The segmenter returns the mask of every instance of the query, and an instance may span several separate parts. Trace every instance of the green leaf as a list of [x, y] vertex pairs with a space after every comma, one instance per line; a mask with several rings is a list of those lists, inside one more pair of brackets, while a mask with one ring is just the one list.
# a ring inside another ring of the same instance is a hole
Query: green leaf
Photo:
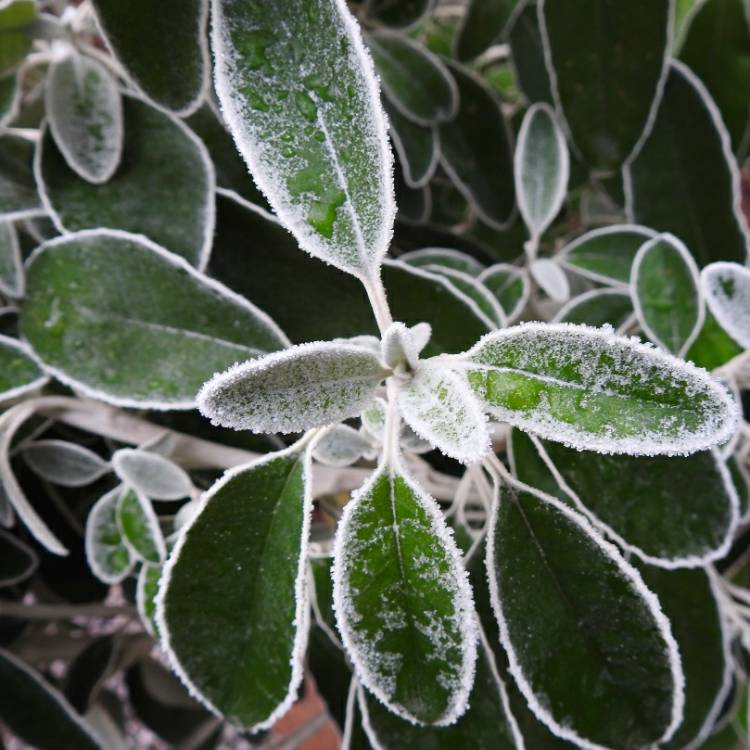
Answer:
[[[211, 257], [210, 274], [254, 302], [273, 317], [295, 343], [378, 333], [371, 306], [361, 284], [347, 274], [300, 253], [294, 240], [273, 217], [258, 211], [254, 211], [220, 198], [218, 231]], [[433, 331], [424, 356], [466, 349], [489, 329], [468, 301], [456, 294], [448, 281], [409, 267], [405, 263], [386, 261], [381, 271], [394, 318], [412, 326], [429, 319]]]
[[544, 449], [578, 508], [588, 515], [593, 523], [625, 549], [653, 565], [666, 568], [703, 566], [725, 556], [729, 549], [738, 519], [738, 497], [724, 462], [716, 451], [704, 451], [688, 456], [666, 457], [615, 456], [576, 451], [548, 441]]
[[411, 28], [423, 19], [432, 9], [437, 0], [366, 0], [367, 13], [386, 25], [399, 28]]
[[85, 549], [88, 565], [95, 576], [105, 583], [112, 584], [121, 582], [133, 569], [134, 561], [121, 535], [117, 520], [117, 509], [122, 491], [122, 487], [117, 487], [100, 498], [92, 508], [87, 519], [85, 538]]
[[522, 482], [542, 492], [552, 496], [575, 508], [574, 502], [561, 486], [559, 473], [554, 472], [547, 455], [543, 456], [540, 442], [517, 428], [512, 428], [508, 445], [508, 460], [514, 476]]
[[707, 310], [703, 327], [684, 358], [699, 366], [711, 370], [718, 368], [740, 354], [744, 351], [724, 330], [719, 324], [709, 310]]
[[140, 493], [126, 486], [117, 503], [116, 514], [117, 525], [123, 540], [133, 556], [147, 563], [157, 565], [163, 562], [166, 557], [166, 545], [150, 500]]
[[439, 726], [451, 724], [466, 711], [476, 655], [476, 630], [470, 589], [457, 548], [436, 503], [409, 479], [400, 468], [380, 467], [347, 505], [337, 531], [334, 553], [334, 601], [338, 628], [358, 678], [390, 710], [408, 721]]
[[512, 61], [517, 83], [529, 102], [533, 103], [538, 102], [554, 103], [549, 75], [545, 63], [544, 46], [539, 25], [538, 16], [535, 5], [528, 3], [517, 15], [510, 29], [508, 37]]
[[745, 262], [747, 251], [747, 236], [740, 208], [740, 182], [737, 168], [730, 146], [728, 134], [714, 103], [701, 81], [683, 64], [673, 60], [653, 128], [638, 155], [623, 170], [626, 192], [626, 211], [631, 219], [662, 232], [670, 232], [683, 241], [701, 267], [718, 260]]
[[483, 52], [500, 37], [502, 37], [511, 23], [516, 9], [520, 4], [519, 0], [470, 0], [455, 42], [455, 51], [456, 57], [460, 62], [471, 60]]
[[732, 683], [732, 663], [729, 628], [717, 603], [717, 583], [711, 579], [713, 575], [703, 570], [664, 571], [640, 564], [639, 569], [647, 586], [657, 595], [664, 613], [670, 621], [679, 649], [686, 680], [685, 691], [685, 719], [671, 740], [660, 747], [671, 750], [698, 746], [713, 729], [728, 696]]
[[152, 408], [193, 408], [198, 388], [214, 373], [235, 362], [285, 347], [287, 340], [275, 324], [260, 310], [219, 284], [197, 273], [183, 260], [140, 237], [102, 229], [65, 236], [43, 244], [31, 258], [27, 270], [27, 295], [21, 314], [20, 330], [55, 377], [89, 394], [114, 404]]
[[17, 232], [12, 221], [0, 222], [0, 294], [15, 298], [23, 296], [25, 285], [21, 255]]
[[214, 224], [214, 169], [204, 145], [182, 122], [132, 96], [125, 96], [123, 100], [125, 137], [120, 167], [105, 185], [93, 185], [71, 170], [54, 141], [49, 128], [45, 129], [37, 149], [35, 168], [40, 190], [58, 229], [64, 233], [103, 227], [142, 234], [173, 252], [181, 255], [198, 268], [205, 266], [211, 246]]
[[506, 228], [512, 220], [515, 206], [511, 139], [505, 119], [498, 102], [488, 87], [464, 67], [453, 63], [448, 66], [458, 86], [460, 105], [454, 120], [440, 124], [441, 164], [459, 190], [474, 207], [482, 219], [495, 228]]
[[399, 256], [398, 260], [413, 266], [424, 268], [431, 268], [439, 266], [461, 272], [470, 276], [478, 277], [485, 270], [483, 265], [472, 256], [460, 251], [448, 248], [430, 247], [407, 252]]
[[597, 327], [609, 325], [618, 330], [634, 318], [634, 311], [631, 296], [628, 292], [615, 289], [595, 289], [574, 298], [560, 310], [554, 318], [554, 322], [565, 322], [575, 324], [582, 324]]
[[428, 126], [452, 119], [456, 114], [458, 106], [458, 90], [449, 71], [439, 58], [420, 45], [403, 35], [396, 32], [381, 30], [370, 33], [367, 40], [378, 73], [383, 91], [400, 113], [418, 125]]
[[743, 348], [750, 348], [750, 269], [735, 263], [716, 262], [706, 267], [701, 274], [701, 288], [711, 313], [725, 331]]
[[750, 477], [734, 455], [727, 457], [727, 467], [730, 473], [733, 484], [737, 492], [739, 504], [739, 511], [740, 523], [744, 522], [747, 518], [750, 511]]
[[80, 650], [70, 662], [66, 670], [63, 686], [65, 696], [78, 713], [85, 713], [97, 700], [99, 692], [107, 678], [111, 676], [117, 665], [117, 661], [121, 654], [120, 643], [115, 635], [103, 635], [92, 639]]
[[560, 211], [566, 196], [570, 169], [568, 149], [564, 136], [557, 123], [554, 112], [548, 104], [538, 103], [527, 109], [517, 139], [514, 161], [515, 187], [519, 210], [533, 240], [537, 240], [549, 226]]
[[303, 250], [363, 279], [376, 272], [389, 245], [395, 212], [392, 179], [392, 157], [372, 63], [363, 43], [358, 26], [341, 0], [310, 0], [303, 5], [299, 0], [262, 3], [249, 0], [214, 0], [212, 7], [213, 47], [216, 58], [216, 88], [228, 125], [253, 177], [283, 224], [292, 232]]
[[[422, 188], [432, 179], [438, 164], [440, 152], [439, 141], [436, 128], [424, 127], [416, 124], [400, 113], [398, 109], [385, 98], [383, 104], [388, 116], [390, 136], [399, 160], [404, 180], [407, 186], [413, 188]], [[399, 200], [399, 210], [403, 212], [403, 207]]]
[[110, 471], [109, 464], [97, 454], [82, 445], [72, 442], [60, 440], [37, 440], [26, 445], [21, 452], [24, 460], [37, 475], [54, 484], [70, 487], [81, 487], [92, 483]]
[[39, 562], [38, 556], [34, 550], [6, 531], [0, 530], [0, 588], [14, 585], [29, 578], [37, 569]]
[[310, 459], [294, 449], [272, 454], [228, 472], [205, 495], [200, 510], [180, 538], [164, 570], [157, 603], [157, 616], [162, 642], [177, 673], [198, 699], [233, 723], [256, 730], [267, 728], [283, 715], [295, 699], [302, 676], [302, 663], [307, 637], [306, 550], [311, 512]]
[[703, 82], [717, 105], [730, 135], [735, 153], [740, 151], [750, 119], [747, 96], [744, 92], [750, 88], [750, 31], [745, 0], [713, 0], [709, 2], [702, 2], [692, 17], [679, 57]]
[[31, 49], [32, 43], [32, 25], [37, 19], [37, 10], [34, 0], [13, 0], [2, 3], [0, 9], [0, 72], [4, 72], [20, 63]]
[[209, 0], [181, 0], [177, 2], [161, 2], [157, 0], [135, 0], [125, 5], [118, 0], [94, 0], [94, 5], [100, 26], [112, 51], [138, 89], [158, 106], [185, 117], [199, 107], [209, 86], [209, 57], [206, 30]]
[[139, 615], [147, 632], [154, 637], [158, 637], [158, 625], [156, 619], [156, 606], [155, 602], [161, 577], [162, 567], [154, 565], [143, 564], [139, 572], [136, 591], [136, 602]]
[[656, 232], [645, 227], [634, 225], [614, 225], [585, 233], [567, 245], [560, 253], [560, 261], [565, 268], [599, 283], [628, 285], [630, 281], [632, 264], [640, 247], [657, 236]]
[[437, 750], [516, 750], [524, 745], [514, 718], [511, 714], [505, 687], [497, 672], [493, 656], [482, 644], [476, 667], [476, 673], [467, 711], [456, 723], [446, 727], [426, 727], [416, 726], [398, 717], [363, 690], [359, 690], [359, 706], [363, 716], [363, 724], [373, 746], [383, 750], [400, 750], [404, 748], [415, 748]]
[[44, 213], [35, 182], [32, 165], [34, 152], [34, 143], [17, 135], [8, 134], [0, 136], [0, 220], [7, 221], [37, 215]]
[[530, 282], [528, 276], [522, 268], [508, 264], [496, 264], [483, 270], [477, 279], [496, 297], [506, 314], [507, 321], [511, 322], [520, 316], [528, 301], [530, 293]]
[[6, 126], [18, 113], [18, 109], [20, 105], [22, 91], [19, 80], [20, 76], [18, 71], [11, 71], [10, 73], [0, 74], [0, 126]]
[[573, 143], [585, 161], [594, 168], [609, 170], [619, 167], [638, 147], [660, 96], [671, 49], [672, 0], [633, 0], [626, 4], [613, 0], [579, 0], [564, 3], [540, 0], [539, 13], [547, 65], [555, 98], [564, 115]]
[[551, 440], [560, 441], [574, 448], [636, 455], [687, 454], [719, 444], [732, 435], [737, 418], [736, 405], [729, 393], [703, 370], [633, 340], [616, 336], [609, 330], [562, 324], [530, 323], [486, 335], [471, 351], [454, 358], [457, 366], [466, 368], [470, 383], [494, 417]]
[[121, 96], [115, 80], [104, 65], [91, 58], [73, 52], [52, 65], [45, 84], [45, 108], [51, 132], [57, 146], [70, 168], [86, 181], [98, 184], [107, 182], [118, 167], [122, 153], [124, 133]]
[[652, 746], [671, 737], [683, 716], [683, 678], [677, 646], [655, 596], [644, 585], [642, 579], [613, 546], [600, 539], [582, 517], [552, 497], [522, 486], [518, 489], [504, 488], [491, 516], [487, 544], [487, 566], [492, 604], [500, 630], [500, 640], [508, 655], [511, 673], [533, 711], [555, 734], [581, 746], [623, 749]]
[[658, 344], [671, 353], [683, 357], [700, 331], [705, 314], [699, 286], [700, 282], [698, 269], [687, 248], [674, 236], [665, 233], [642, 245], [636, 256], [631, 271], [631, 291], [634, 307], [641, 327], [651, 341]]
[[46, 383], [48, 379], [26, 345], [15, 339], [0, 335], [0, 401], [10, 401], [40, 388]]
[[76, 712], [63, 696], [42, 679], [40, 675], [17, 657], [4, 650], [0, 650], [0, 718], [13, 734], [30, 745], [41, 750], [101, 750], [104, 746], [91, 727]]

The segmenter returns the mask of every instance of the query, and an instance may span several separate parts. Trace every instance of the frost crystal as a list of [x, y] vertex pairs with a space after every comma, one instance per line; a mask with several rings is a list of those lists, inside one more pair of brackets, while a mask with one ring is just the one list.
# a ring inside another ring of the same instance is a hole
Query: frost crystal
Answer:
[[717, 262], [709, 265], [703, 269], [701, 276], [702, 290], [710, 310], [722, 327], [744, 348], [750, 348], [750, 270], [735, 263]]

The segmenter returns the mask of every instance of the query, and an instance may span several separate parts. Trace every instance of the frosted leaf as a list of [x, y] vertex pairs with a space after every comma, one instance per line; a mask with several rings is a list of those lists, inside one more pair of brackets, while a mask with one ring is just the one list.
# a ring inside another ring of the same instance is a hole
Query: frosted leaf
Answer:
[[143, 564], [138, 575], [136, 591], [136, 606], [142, 622], [147, 632], [154, 638], [158, 638], [158, 626], [156, 622], [155, 600], [161, 575], [161, 567], [147, 564]]
[[553, 260], [545, 258], [532, 261], [529, 266], [529, 270], [531, 275], [543, 291], [553, 300], [560, 303], [566, 302], [570, 296], [570, 286], [566, 275], [560, 265]]
[[418, 324], [412, 328], [408, 328], [405, 324], [398, 322], [392, 324], [383, 335], [382, 346], [382, 355], [384, 363], [392, 369], [401, 366], [413, 369], [417, 366], [419, 354], [429, 340], [431, 332], [431, 327], [425, 323]]
[[481, 459], [488, 451], [490, 443], [486, 420], [479, 402], [463, 376], [437, 360], [428, 360], [420, 363], [413, 376], [408, 382], [400, 386], [398, 392], [398, 404], [401, 415], [409, 426], [419, 435], [445, 454], [463, 463], [472, 463]]
[[443, 726], [454, 723], [465, 711], [474, 676], [476, 653], [476, 629], [471, 591], [456, 544], [435, 501], [424, 493], [399, 467], [380, 467], [346, 506], [337, 531], [334, 553], [334, 605], [339, 632], [356, 674], [366, 687], [393, 712], [410, 722]]
[[37, 391], [48, 382], [48, 377], [26, 343], [8, 336], [0, 335], [0, 403], [13, 401], [24, 395]]
[[382, 398], [378, 397], [374, 399], [360, 415], [363, 428], [371, 435], [375, 438], [382, 441], [384, 433], [387, 405]]
[[363, 279], [377, 270], [390, 242], [395, 212], [392, 177], [392, 156], [375, 73], [359, 29], [343, 0], [309, 0], [302, 9], [298, 0], [278, 0], [272, 3], [252, 3], [233, 0], [212, 0], [212, 24], [216, 90], [230, 130], [256, 182], [283, 224], [290, 230], [305, 251]]
[[514, 158], [514, 173], [518, 206], [521, 214], [532, 238], [540, 237], [559, 213], [566, 195], [569, 175], [569, 155], [564, 135], [557, 123], [555, 113], [547, 103], [538, 103], [531, 106], [525, 114], [518, 136]]
[[401, 428], [399, 441], [402, 449], [411, 453], [422, 454], [430, 451], [434, 448], [431, 443], [418, 435], [409, 425], [404, 423]]
[[722, 327], [738, 343], [745, 348], [750, 348], [750, 270], [736, 263], [716, 262], [705, 267], [701, 274], [701, 287], [710, 311]]
[[330, 466], [341, 467], [348, 466], [356, 462], [362, 455], [370, 450], [371, 442], [356, 430], [346, 425], [340, 424], [329, 429], [315, 444], [313, 451], [313, 456], [317, 461]]
[[166, 545], [156, 516], [150, 500], [139, 492], [127, 487], [121, 494], [116, 509], [116, 516], [118, 528], [125, 544], [133, 555], [147, 563], [160, 564], [166, 559]]
[[738, 416], [737, 405], [723, 386], [704, 370], [635, 340], [617, 336], [609, 329], [595, 329], [584, 325], [531, 323], [488, 334], [466, 354], [454, 357], [455, 365], [464, 357], [471, 385], [494, 417], [539, 435], [575, 448], [636, 455], [688, 454], [717, 445], [732, 436]]
[[466, 273], [473, 276], [478, 276], [483, 272], [484, 266], [472, 256], [460, 251], [448, 248], [430, 247], [407, 252], [399, 256], [398, 260], [413, 266], [420, 267], [431, 265], [439, 265]]
[[87, 561], [94, 575], [105, 583], [112, 584], [122, 581], [131, 571], [134, 565], [134, 560], [123, 540], [117, 522], [117, 507], [122, 491], [122, 487], [117, 487], [99, 499], [90, 511], [87, 521], [85, 535], [85, 549]]
[[596, 327], [608, 325], [619, 331], [627, 328], [635, 322], [635, 317], [631, 295], [627, 288], [605, 288], [596, 288], [575, 297], [570, 300], [558, 310], [551, 322], [566, 322], [576, 324], [584, 324]]
[[119, 449], [112, 457], [112, 467], [122, 481], [147, 497], [157, 500], [177, 500], [191, 495], [193, 485], [188, 475], [181, 467], [159, 454], [137, 449]]
[[366, 348], [378, 355], [381, 353], [381, 341], [378, 337], [370, 335], [359, 335], [354, 337], [333, 339], [333, 343], [354, 345], [360, 347]]
[[371, 399], [378, 385], [389, 374], [375, 354], [365, 348], [329, 342], [316, 342], [301, 345], [233, 367], [215, 376], [203, 386], [197, 398], [199, 410], [215, 424], [236, 429], [247, 429], [257, 432], [298, 432], [339, 421], [357, 415]]
[[105, 182], [112, 176], [119, 164], [122, 152], [124, 134], [121, 96], [115, 80], [106, 68], [94, 59], [72, 52], [52, 65], [45, 84], [45, 106], [50, 129], [57, 145], [69, 166], [85, 180], [97, 184]]
[[200, 509], [200, 500], [196, 498], [196, 499], [190, 501], [181, 506], [174, 517], [173, 526], [174, 530], [178, 531], [191, 522], [194, 517]]
[[24, 290], [24, 274], [17, 232], [12, 222], [0, 222], [0, 294], [15, 298], [23, 296]]
[[523, 268], [507, 264], [496, 264], [487, 268], [479, 275], [478, 280], [496, 297], [506, 314], [507, 321], [511, 322], [518, 318], [527, 304], [530, 294], [530, 284], [528, 275]]
[[95, 481], [110, 470], [107, 462], [94, 452], [75, 443], [59, 440], [39, 440], [30, 444], [23, 449], [22, 455], [27, 464], [37, 475], [54, 484], [69, 487], [79, 487], [87, 485]]

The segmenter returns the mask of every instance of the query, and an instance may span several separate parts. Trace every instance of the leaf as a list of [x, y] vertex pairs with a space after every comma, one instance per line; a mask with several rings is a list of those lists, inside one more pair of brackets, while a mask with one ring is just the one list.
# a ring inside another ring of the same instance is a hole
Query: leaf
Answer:
[[415, 726], [396, 716], [371, 696], [360, 689], [359, 694], [359, 706], [363, 716], [363, 724], [373, 746], [382, 750], [399, 750], [404, 747], [437, 750], [514, 750], [523, 747], [523, 741], [515, 720], [511, 712], [505, 687], [497, 672], [492, 654], [481, 644], [474, 683], [467, 711], [455, 724], [447, 727], [427, 727]]
[[381, 30], [370, 33], [367, 40], [385, 94], [401, 114], [418, 125], [429, 126], [454, 118], [458, 107], [458, 91], [450, 73], [438, 57], [406, 36], [392, 31]]
[[[516, 428], [512, 428], [508, 445], [508, 459], [513, 475], [522, 482], [575, 508], [572, 498], [561, 486], [561, 475], [552, 467], [548, 456], [542, 448], [539, 440]], [[473, 568], [477, 563], [472, 563]], [[476, 577], [473, 572], [471, 577]]]
[[158, 638], [158, 624], [156, 620], [156, 605], [155, 601], [158, 591], [162, 570], [161, 566], [143, 564], [139, 572], [136, 591], [136, 602], [139, 615], [142, 623], [147, 632], [154, 638]]
[[515, 188], [519, 210], [533, 240], [537, 240], [546, 230], [560, 211], [566, 196], [570, 169], [568, 149], [565, 138], [558, 125], [552, 108], [543, 102], [531, 106], [524, 116], [517, 140], [514, 159]]
[[[575, 147], [590, 166], [604, 170], [616, 169], [632, 154], [637, 151], [659, 101], [671, 51], [672, 13], [670, 0], [636, 0], [625, 5], [614, 0], [593, 4], [587, 0], [569, 3], [540, 0], [539, 15], [547, 65], [555, 99], [563, 114]], [[580, 43], [585, 37], [586, 45]]]
[[700, 331], [705, 314], [699, 286], [699, 271], [687, 248], [674, 236], [665, 233], [643, 245], [636, 256], [631, 272], [631, 292], [634, 306], [640, 326], [650, 339], [675, 355], [683, 357]]
[[[433, 178], [439, 162], [440, 148], [437, 128], [425, 127], [415, 124], [399, 112], [388, 100], [384, 98], [383, 105], [388, 117], [390, 138], [399, 160], [404, 181], [409, 188], [422, 188]], [[399, 211], [404, 210], [399, 199]]]
[[458, 87], [460, 105], [456, 117], [439, 125], [441, 145], [441, 164], [455, 185], [473, 206], [481, 218], [494, 228], [504, 229], [512, 222], [515, 206], [513, 171], [512, 142], [505, 119], [498, 102], [487, 86], [466, 69], [456, 64], [450, 64], [449, 69]]
[[559, 256], [561, 264], [566, 268], [594, 281], [607, 284], [629, 284], [632, 264], [638, 251], [643, 244], [657, 236], [656, 232], [645, 227], [634, 225], [616, 225], [590, 231], [579, 237], [564, 247]]
[[3, 295], [16, 298], [23, 296], [25, 284], [23, 269], [17, 232], [13, 223], [9, 221], [0, 223], [0, 291]]
[[372, 448], [370, 441], [356, 430], [344, 424], [334, 426], [325, 432], [323, 436], [314, 444], [313, 455], [316, 460], [328, 466], [341, 467], [349, 466], [359, 460], [365, 452], [369, 452]]
[[554, 301], [559, 303], [566, 302], [570, 296], [570, 286], [566, 274], [559, 264], [554, 260], [548, 258], [534, 259], [529, 265], [528, 269], [531, 276], [536, 282], [544, 293]]
[[14, 400], [38, 389], [45, 385], [48, 379], [25, 344], [15, 339], [0, 334], [0, 402]]
[[92, 483], [110, 471], [108, 463], [97, 454], [85, 447], [76, 443], [62, 440], [37, 440], [24, 447], [22, 453], [24, 459], [35, 474], [54, 484], [69, 487], [81, 487]]
[[173, 666], [194, 697], [235, 724], [257, 731], [271, 726], [294, 702], [302, 676], [302, 664], [307, 638], [306, 550], [312, 506], [310, 459], [293, 448], [230, 470], [203, 497], [201, 510], [182, 534], [165, 568], [157, 601], [157, 619], [163, 644]]
[[[712, 370], [726, 363], [743, 352], [743, 348], [738, 345], [724, 330], [718, 323], [709, 308], [706, 312], [703, 327], [684, 358], [700, 366]], [[707, 296], [704, 289], [704, 297]]]
[[6, 126], [18, 115], [22, 94], [20, 78], [20, 71], [10, 71], [12, 72], [0, 74], [0, 126]]
[[389, 245], [395, 212], [392, 179], [392, 158], [374, 70], [357, 25], [342, 0], [310, 0], [303, 10], [297, 0], [257, 3], [246, 0], [214, 0], [212, 19], [216, 88], [227, 123], [254, 179], [279, 218], [306, 252], [363, 279], [376, 272]]
[[556, 315], [553, 322], [565, 322], [575, 324], [582, 324], [597, 327], [609, 325], [618, 330], [633, 319], [634, 313], [631, 296], [628, 292], [615, 289], [594, 289], [570, 300]]
[[411, 378], [399, 387], [397, 400], [399, 411], [406, 422], [417, 434], [443, 453], [463, 463], [469, 464], [480, 460], [487, 452], [490, 446], [490, 439], [485, 417], [478, 401], [462, 376], [434, 359], [420, 362]]
[[442, 266], [446, 268], [462, 272], [471, 276], [479, 276], [485, 270], [483, 265], [472, 256], [460, 251], [448, 248], [429, 247], [407, 252], [399, 256], [398, 261], [417, 267], [423, 267]]
[[440, 726], [449, 725], [465, 712], [472, 684], [476, 651], [476, 634], [471, 593], [458, 551], [437, 504], [406, 476], [400, 467], [381, 466], [347, 504], [338, 527], [334, 551], [334, 603], [339, 631], [356, 673], [366, 687], [393, 712], [410, 722]]
[[38, 145], [35, 160], [35, 170], [40, 191], [58, 231], [65, 233], [103, 227], [141, 234], [183, 257], [201, 270], [207, 262], [214, 230], [214, 168], [204, 145], [181, 121], [132, 96], [124, 96], [123, 101], [124, 128], [125, 136], [120, 166], [106, 184], [93, 185], [70, 169], [65, 158], [56, 145], [49, 128], [45, 128]]
[[411, 28], [424, 18], [434, 7], [436, 0], [366, 0], [366, 7], [369, 14], [386, 25], [401, 28]]
[[107, 182], [113, 175], [119, 164], [123, 147], [124, 131], [121, 96], [115, 80], [104, 65], [91, 58], [73, 52], [52, 65], [45, 83], [45, 108], [51, 133], [68, 166], [83, 179], [91, 183], [100, 184]]
[[42, 679], [38, 673], [8, 651], [0, 650], [0, 718], [14, 735], [40, 750], [101, 750], [104, 746], [93, 730], [76, 712], [63, 696]]
[[478, 279], [496, 298], [506, 313], [507, 321], [511, 322], [520, 316], [528, 301], [530, 293], [530, 285], [528, 275], [519, 267], [503, 263], [490, 266], [481, 272]]
[[743, 348], [750, 348], [750, 270], [736, 263], [717, 262], [709, 265], [701, 273], [701, 289], [711, 312], [722, 328]]
[[90, 568], [96, 577], [105, 583], [112, 584], [121, 582], [131, 572], [134, 565], [129, 549], [124, 542], [117, 521], [117, 507], [122, 491], [122, 487], [117, 487], [98, 500], [89, 513], [86, 525], [85, 542], [86, 557]]
[[647, 586], [657, 595], [663, 611], [672, 625], [673, 633], [678, 645], [686, 680], [685, 691], [685, 718], [672, 739], [662, 747], [672, 750], [698, 746], [712, 731], [730, 691], [732, 680], [732, 661], [730, 647], [730, 634], [717, 601], [717, 584], [705, 570], [664, 571], [640, 564], [639, 570]]
[[112, 635], [103, 635], [90, 640], [75, 656], [70, 662], [66, 670], [63, 686], [65, 696], [70, 703], [77, 712], [83, 714], [96, 702], [103, 684], [112, 674], [116, 669], [118, 660], [121, 655], [118, 640]]
[[399, 367], [403, 370], [412, 370], [417, 367], [420, 353], [430, 338], [431, 329], [428, 323], [422, 323], [410, 329], [400, 322], [395, 322], [390, 325], [383, 334], [381, 346], [381, 354], [382, 360], [387, 367], [394, 370]]
[[191, 495], [193, 486], [189, 476], [180, 466], [166, 458], [155, 453], [144, 450], [130, 449], [120, 449], [113, 454], [112, 461], [113, 469], [122, 481], [146, 497], [157, 500], [178, 500]]
[[34, 574], [39, 564], [38, 556], [34, 550], [6, 531], [0, 530], [0, 588], [12, 586], [27, 579]]
[[[655, 596], [647, 589], [637, 571], [625, 561], [615, 548], [595, 535], [586, 520], [554, 498], [521, 485], [518, 490], [505, 489], [493, 508], [487, 539], [487, 566], [492, 604], [500, 630], [500, 641], [508, 655], [511, 673], [535, 715], [558, 736], [584, 747], [631, 748], [652, 746], [671, 737], [683, 717], [683, 677], [677, 645]], [[544, 601], [544, 615], [539, 617], [539, 603]]]
[[700, 80], [682, 63], [672, 61], [669, 74], [653, 128], [637, 157], [623, 168], [626, 197], [626, 211], [631, 219], [662, 232], [670, 232], [683, 241], [701, 267], [718, 260], [744, 262], [747, 254], [747, 237], [740, 209], [740, 184], [738, 171], [730, 146], [729, 137], [714, 103]]
[[185, 261], [141, 237], [108, 230], [94, 230], [54, 239], [37, 249], [27, 265], [27, 294], [20, 321], [21, 330], [38, 355], [57, 378], [91, 396], [119, 405], [161, 409], [194, 408], [196, 392], [211, 374], [235, 362], [286, 346], [286, 337], [266, 315], [245, 300], [193, 270]]
[[544, 45], [539, 25], [538, 15], [535, 5], [526, 3], [516, 15], [508, 34], [512, 62], [517, 84], [529, 102], [545, 102], [553, 105], [554, 101], [551, 89], [551, 81], [545, 64]]
[[462, 62], [474, 59], [487, 49], [491, 44], [504, 35], [512, 21], [517, 8], [521, 3], [517, 0], [471, 0], [464, 15], [460, 29], [456, 37], [455, 50], [456, 58]]
[[31, 49], [32, 43], [31, 27], [37, 19], [37, 10], [34, 0], [17, 0], [9, 2], [0, 3], [0, 72], [4, 72], [20, 63]]
[[32, 166], [34, 151], [34, 143], [14, 134], [0, 135], [0, 220], [7, 221], [23, 218], [44, 213], [35, 183]]
[[147, 563], [158, 565], [166, 559], [166, 545], [150, 500], [139, 492], [127, 487], [120, 495], [116, 509], [116, 522], [123, 541], [133, 556]]
[[494, 417], [547, 438], [580, 449], [637, 455], [689, 454], [723, 442], [733, 433], [737, 408], [729, 393], [703, 370], [633, 340], [615, 336], [611, 331], [567, 324], [528, 324], [488, 334], [463, 356], [470, 384]]
[[554, 443], [545, 443], [544, 450], [572, 499], [594, 524], [623, 548], [651, 564], [664, 568], [697, 567], [722, 558], [728, 552], [738, 519], [738, 498], [725, 464], [716, 451], [705, 451], [688, 456], [666, 457], [607, 456], [590, 452], [579, 452]]
[[93, 0], [99, 24], [112, 51], [138, 89], [158, 106], [184, 117], [198, 108], [209, 87], [209, 58], [206, 28], [208, 9], [208, 0], [183, 0], [176, 4], [160, 2], [156, 0], [137, 0], [125, 6], [118, 0]]

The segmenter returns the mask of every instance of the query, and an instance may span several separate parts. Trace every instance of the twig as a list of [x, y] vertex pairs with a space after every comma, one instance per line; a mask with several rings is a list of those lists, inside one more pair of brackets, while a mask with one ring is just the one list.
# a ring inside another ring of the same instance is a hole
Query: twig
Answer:
[[27, 620], [48, 620], [71, 619], [78, 617], [102, 617], [127, 616], [133, 618], [137, 617], [137, 611], [133, 607], [125, 605], [119, 606], [111, 606], [95, 604], [68, 605], [46, 604], [26, 604], [0, 600], [0, 617], [10, 617]]

